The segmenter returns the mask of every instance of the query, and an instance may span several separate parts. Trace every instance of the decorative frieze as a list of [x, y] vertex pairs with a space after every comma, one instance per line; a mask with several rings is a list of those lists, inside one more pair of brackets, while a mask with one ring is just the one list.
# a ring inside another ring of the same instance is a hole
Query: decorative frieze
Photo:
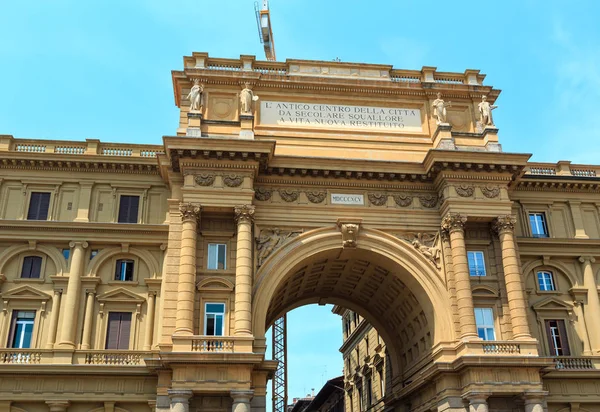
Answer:
[[281, 198], [286, 202], [293, 202], [299, 199], [299, 191], [291, 189], [280, 189], [279, 192]]
[[255, 190], [255, 199], [259, 200], [260, 201], [266, 201], [270, 200], [272, 196], [272, 192], [270, 189], [262, 188], [258, 188], [256, 189]]
[[461, 197], [472, 197], [474, 193], [474, 186], [468, 185], [459, 185], [455, 187], [455, 188], [457, 195]]
[[230, 174], [226, 175], [223, 175], [222, 179], [224, 184], [229, 187], [238, 187], [242, 185], [243, 181], [243, 176], [235, 174]]
[[370, 203], [376, 206], [382, 206], [386, 204], [387, 202], [388, 195], [383, 193], [370, 193], [369, 192], [368, 197]]
[[396, 194], [392, 196], [396, 204], [400, 207], [407, 207], [411, 205], [413, 201], [413, 196], [409, 194], [401, 193], [400, 194]]
[[268, 228], [260, 231], [260, 235], [256, 240], [257, 262], [257, 267], [260, 267], [269, 256], [289, 240], [297, 236], [303, 232], [303, 230], [282, 230], [278, 228]]
[[305, 191], [306, 195], [309, 201], [316, 204], [321, 203], [325, 200], [327, 193], [326, 191]]
[[213, 173], [202, 173], [194, 176], [194, 181], [197, 185], [202, 186], [211, 186], [214, 184], [215, 178], [215, 174]]

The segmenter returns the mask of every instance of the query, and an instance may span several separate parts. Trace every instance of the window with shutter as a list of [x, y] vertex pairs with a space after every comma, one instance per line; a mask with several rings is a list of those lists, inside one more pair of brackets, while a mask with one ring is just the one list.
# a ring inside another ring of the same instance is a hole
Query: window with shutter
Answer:
[[31, 347], [35, 317], [35, 311], [14, 311], [11, 323], [8, 342], [8, 347], [13, 348], [27, 349]]
[[564, 320], [546, 320], [545, 322], [547, 338], [548, 339], [550, 354], [552, 356], [570, 356], [570, 352], [566, 330]]
[[41, 278], [41, 272], [42, 258], [38, 256], [28, 256], [24, 258], [22, 267], [21, 278]]
[[121, 195], [120, 198], [119, 208], [118, 223], [138, 223], [139, 200], [139, 196]]
[[30, 202], [27, 216], [27, 220], [47, 220], [48, 216], [48, 212], [50, 203], [50, 193], [44, 192], [32, 192], [30, 198]]
[[123, 350], [129, 349], [129, 345], [132, 313], [128, 312], [109, 312], [108, 324], [106, 342], [106, 349]]
[[127, 259], [119, 259], [116, 263], [115, 276], [115, 280], [120, 281], [133, 281], [134, 265], [134, 261]]

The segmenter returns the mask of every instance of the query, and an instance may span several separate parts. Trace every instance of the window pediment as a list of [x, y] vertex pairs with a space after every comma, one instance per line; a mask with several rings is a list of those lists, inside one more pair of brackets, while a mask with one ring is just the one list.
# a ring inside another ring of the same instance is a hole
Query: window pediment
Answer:
[[548, 298], [543, 300], [533, 305], [532, 309], [536, 312], [542, 311], [559, 310], [571, 312], [573, 309], [573, 305], [560, 300], [553, 297]]
[[122, 302], [139, 304], [144, 302], [146, 300], [133, 293], [124, 288], [118, 288], [102, 294], [97, 297], [98, 302]]
[[217, 277], [211, 277], [205, 279], [201, 281], [197, 284], [197, 289], [207, 292], [232, 292], [234, 289], [234, 284], [231, 282], [225, 279]]
[[46, 301], [52, 298], [51, 296], [34, 288], [29, 285], [24, 285], [8, 291], [1, 295], [3, 301], [14, 300], [25, 300]]

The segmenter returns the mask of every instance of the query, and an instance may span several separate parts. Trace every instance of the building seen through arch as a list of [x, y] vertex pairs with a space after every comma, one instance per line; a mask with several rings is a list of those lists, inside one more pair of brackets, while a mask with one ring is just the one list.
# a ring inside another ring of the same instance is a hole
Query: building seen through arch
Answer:
[[204, 53], [192, 53], [172, 75], [175, 104], [181, 109], [178, 124], [161, 145], [30, 139], [0, 136], [0, 412], [174, 411], [261, 412], [267, 408], [266, 388], [278, 365], [267, 359], [266, 330], [287, 311], [308, 304], [333, 304], [343, 320], [344, 394], [345, 411], [452, 412], [531, 412], [600, 411], [600, 299], [598, 293], [598, 256], [600, 252], [599, 166], [569, 163], [531, 163], [529, 154], [504, 153], [493, 116], [500, 91], [484, 83], [485, 76], [475, 69], [453, 74], [427, 67], [410, 71], [385, 65], [299, 60], [264, 62], [243, 54], [239, 59], [213, 58]]

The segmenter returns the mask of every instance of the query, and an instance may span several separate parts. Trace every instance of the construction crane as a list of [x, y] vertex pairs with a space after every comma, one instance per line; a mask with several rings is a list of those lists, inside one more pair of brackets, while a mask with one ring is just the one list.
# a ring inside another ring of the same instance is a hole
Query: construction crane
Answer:
[[260, 41], [264, 47], [265, 54], [268, 61], [275, 61], [276, 57], [275, 48], [269, 10], [268, 0], [263, 0], [262, 9], [259, 10], [259, 4], [257, 0], [254, 4], [255, 11]]

